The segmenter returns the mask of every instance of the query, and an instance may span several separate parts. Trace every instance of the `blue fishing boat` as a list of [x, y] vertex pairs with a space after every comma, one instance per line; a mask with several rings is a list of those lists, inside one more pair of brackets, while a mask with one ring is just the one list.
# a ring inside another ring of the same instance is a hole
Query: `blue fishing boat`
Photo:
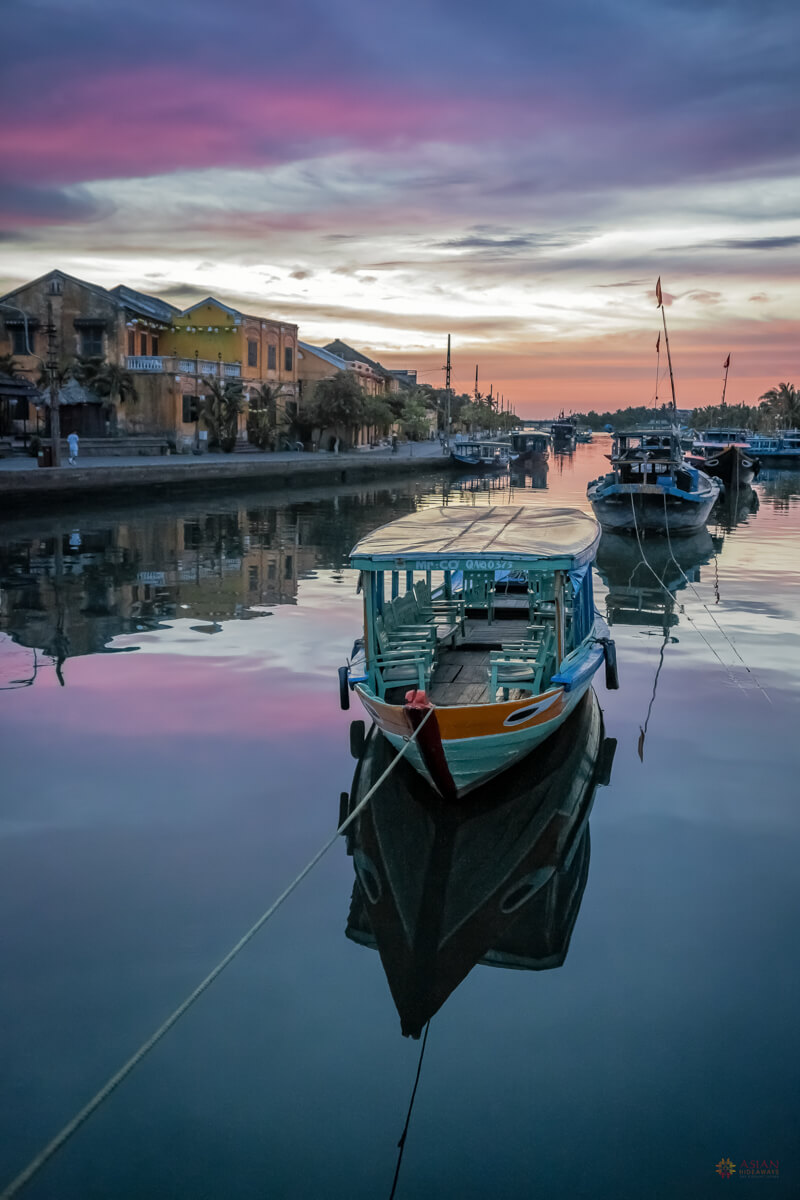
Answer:
[[649, 430], [619, 432], [614, 435], [610, 458], [612, 471], [590, 482], [586, 494], [603, 529], [611, 532], [654, 533], [675, 535], [692, 533], [704, 526], [721, 491], [721, 482], [690, 465], [684, 460], [677, 429], [659, 431]]
[[751, 453], [757, 456], [764, 464], [800, 467], [800, 431], [796, 430], [777, 431], [774, 435], [752, 435], [749, 440], [749, 448]]
[[[556, 731], [591, 685], [594, 674], [605, 660], [607, 685], [617, 687], [614, 647], [593, 602], [592, 566], [601, 532], [593, 518], [575, 509], [498, 506], [484, 509], [458, 508], [425, 509], [390, 523], [363, 538], [350, 553], [351, 565], [359, 571], [364, 593], [364, 635], [355, 646], [352, 663], [340, 670], [340, 699], [348, 707], [350, 687], [391, 744], [400, 749], [418, 727], [419, 736], [408, 749], [408, 760], [447, 800], [455, 800], [516, 762]], [[520, 586], [512, 594], [498, 580], [511, 574]]]

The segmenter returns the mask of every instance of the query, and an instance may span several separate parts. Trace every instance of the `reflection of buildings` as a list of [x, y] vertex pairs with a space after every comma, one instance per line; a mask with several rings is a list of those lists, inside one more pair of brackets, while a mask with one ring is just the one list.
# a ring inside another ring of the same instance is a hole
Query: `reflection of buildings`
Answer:
[[414, 507], [413, 498], [375, 489], [322, 501], [267, 508], [261, 496], [218, 502], [214, 513], [187, 506], [152, 506], [146, 514], [126, 508], [116, 520], [93, 514], [47, 520], [48, 537], [8, 534], [0, 544], [0, 629], [20, 645], [41, 650], [54, 661], [104, 651], [116, 635], [140, 630], [177, 617], [193, 619], [213, 632], [222, 620], [256, 618], [264, 608], [297, 602], [300, 581], [319, 567], [338, 568], [346, 562], [350, 548], [366, 530]]
[[665, 631], [679, 622], [675, 593], [700, 580], [700, 566], [710, 561], [717, 549], [707, 529], [703, 528], [691, 536], [673, 540], [672, 544], [661, 538], [645, 540], [642, 552], [635, 538], [603, 532], [596, 560], [596, 567], [608, 590], [606, 601], [608, 623], [659, 627]]
[[[346, 933], [353, 941], [378, 949], [405, 1035], [417, 1036], [476, 963], [530, 970], [554, 969], [564, 962], [587, 879], [589, 862], [588, 817], [597, 785], [608, 781], [615, 742], [604, 738], [602, 716], [594, 693], [590, 691], [563, 727], [537, 751], [501, 777], [471, 795], [469, 805], [444, 805], [404, 760], [399, 763], [371, 799], [347, 836], [356, 875]], [[360, 757], [349, 801], [351, 811], [393, 759], [394, 751], [374, 728]]]

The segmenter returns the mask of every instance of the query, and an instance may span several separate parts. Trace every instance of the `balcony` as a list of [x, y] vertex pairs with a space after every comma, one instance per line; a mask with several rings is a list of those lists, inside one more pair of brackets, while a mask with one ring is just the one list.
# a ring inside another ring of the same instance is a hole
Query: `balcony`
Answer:
[[126, 356], [126, 369], [133, 372], [181, 374], [234, 378], [241, 378], [241, 364], [214, 360], [176, 358], [172, 356]]

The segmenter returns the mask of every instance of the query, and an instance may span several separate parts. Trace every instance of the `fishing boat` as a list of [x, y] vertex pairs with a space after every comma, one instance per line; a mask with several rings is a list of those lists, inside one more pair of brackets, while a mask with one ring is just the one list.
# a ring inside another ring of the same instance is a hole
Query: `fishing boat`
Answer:
[[575, 436], [576, 442], [580, 444], [591, 444], [593, 440], [593, 435], [591, 429], [586, 429], [584, 430], [578, 430]]
[[451, 449], [451, 460], [456, 464], [462, 467], [466, 466], [479, 470], [501, 470], [508, 467], [510, 460], [510, 448], [508, 444], [501, 442], [476, 439], [474, 440], [458, 440], [453, 443]]
[[[558, 732], [539, 749], [506, 774], [500, 803], [492, 786], [475, 791], [468, 809], [449, 807], [401, 760], [380, 784], [346, 836], [356, 873], [345, 936], [358, 944], [378, 950], [404, 1035], [416, 1037], [476, 964], [529, 971], [556, 969], [565, 961], [588, 876], [590, 849], [588, 821], [597, 787], [609, 783], [616, 742], [604, 736], [602, 712], [591, 688]], [[361, 749], [350, 794], [343, 793], [339, 824], [377, 782], [396, 754], [374, 726]]]
[[685, 455], [687, 462], [707, 474], [720, 478], [728, 487], [752, 483], [760, 468], [760, 460], [752, 454], [747, 431], [738, 429], [712, 429], [705, 432], [692, 443], [691, 452]]
[[[508, 507], [426, 509], [401, 518], [367, 535], [351, 550], [350, 563], [359, 572], [364, 594], [364, 634], [355, 647], [351, 663], [340, 670], [340, 700], [347, 707], [351, 688], [389, 742], [398, 749], [422, 726], [407, 752], [412, 766], [448, 800], [455, 800], [509, 767], [557, 730], [588, 689], [596, 671], [605, 660], [607, 686], [617, 687], [615, 651], [604, 621], [594, 610], [591, 568], [601, 533], [596, 522], [584, 512], [566, 508]], [[512, 592], [504, 582], [511, 573], [519, 583]]]
[[565, 416], [562, 409], [560, 416], [551, 424], [551, 433], [553, 440], [554, 446], [563, 449], [574, 447], [576, 434], [576, 424], [573, 419]]
[[676, 535], [692, 533], [704, 526], [720, 493], [721, 483], [684, 461], [677, 429], [659, 431], [647, 430], [614, 433], [610, 458], [612, 471], [589, 483], [586, 494], [603, 529], [611, 532], [650, 533]]
[[548, 459], [551, 442], [551, 437], [548, 433], [540, 431], [524, 432], [516, 432], [511, 435], [511, 450], [521, 465], [526, 462], [544, 462]]
[[756, 455], [766, 465], [800, 467], [800, 431], [796, 430], [777, 431], [775, 435], [753, 435], [749, 441], [749, 447], [751, 454]]

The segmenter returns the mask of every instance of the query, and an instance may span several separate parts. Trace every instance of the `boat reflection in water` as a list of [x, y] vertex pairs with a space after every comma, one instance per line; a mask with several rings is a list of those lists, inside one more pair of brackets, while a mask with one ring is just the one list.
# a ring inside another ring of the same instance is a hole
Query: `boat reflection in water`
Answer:
[[660, 538], [646, 539], [640, 548], [636, 540], [620, 534], [603, 533], [596, 559], [597, 570], [608, 590], [606, 598], [607, 618], [609, 626], [616, 624], [659, 627], [665, 631], [679, 622], [677, 592], [700, 580], [700, 567], [711, 560], [721, 545], [721, 539], [714, 539], [705, 527], [692, 535], [670, 542]]
[[[501, 777], [471, 793], [468, 804], [446, 805], [404, 759], [396, 765], [352, 827], [347, 839], [356, 874], [346, 935], [356, 943], [378, 949], [405, 1036], [418, 1037], [428, 1021], [477, 963], [526, 970], [550, 969], [563, 965], [587, 880], [590, 849], [588, 819], [597, 785], [609, 782], [616, 740], [604, 738], [603, 713], [591, 689], [561, 728], [537, 750]], [[394, 750], [373, 726], [360, 754], [350, 796], [342, 796], [344, 811], [352, 811], [396, 755]], [[357, 743], [364, 726], [358, 721], [352, 732]]]
[[529, 460], [523, 463], [519, 462], [512, 464], [511, 473], [511, 481], [513, 486], [524, 489], [542, 490], [547, 488], [548, 474], [548, 460]]
[[720, 498], [712, 513], [712, 519], [724, 532], [729, 532], [741, 524], [747, 523], [751, 517], [757, 513], [759, 508], [759, 500], [758, 493], [748, 484], [738, 484], [733, 483]]

